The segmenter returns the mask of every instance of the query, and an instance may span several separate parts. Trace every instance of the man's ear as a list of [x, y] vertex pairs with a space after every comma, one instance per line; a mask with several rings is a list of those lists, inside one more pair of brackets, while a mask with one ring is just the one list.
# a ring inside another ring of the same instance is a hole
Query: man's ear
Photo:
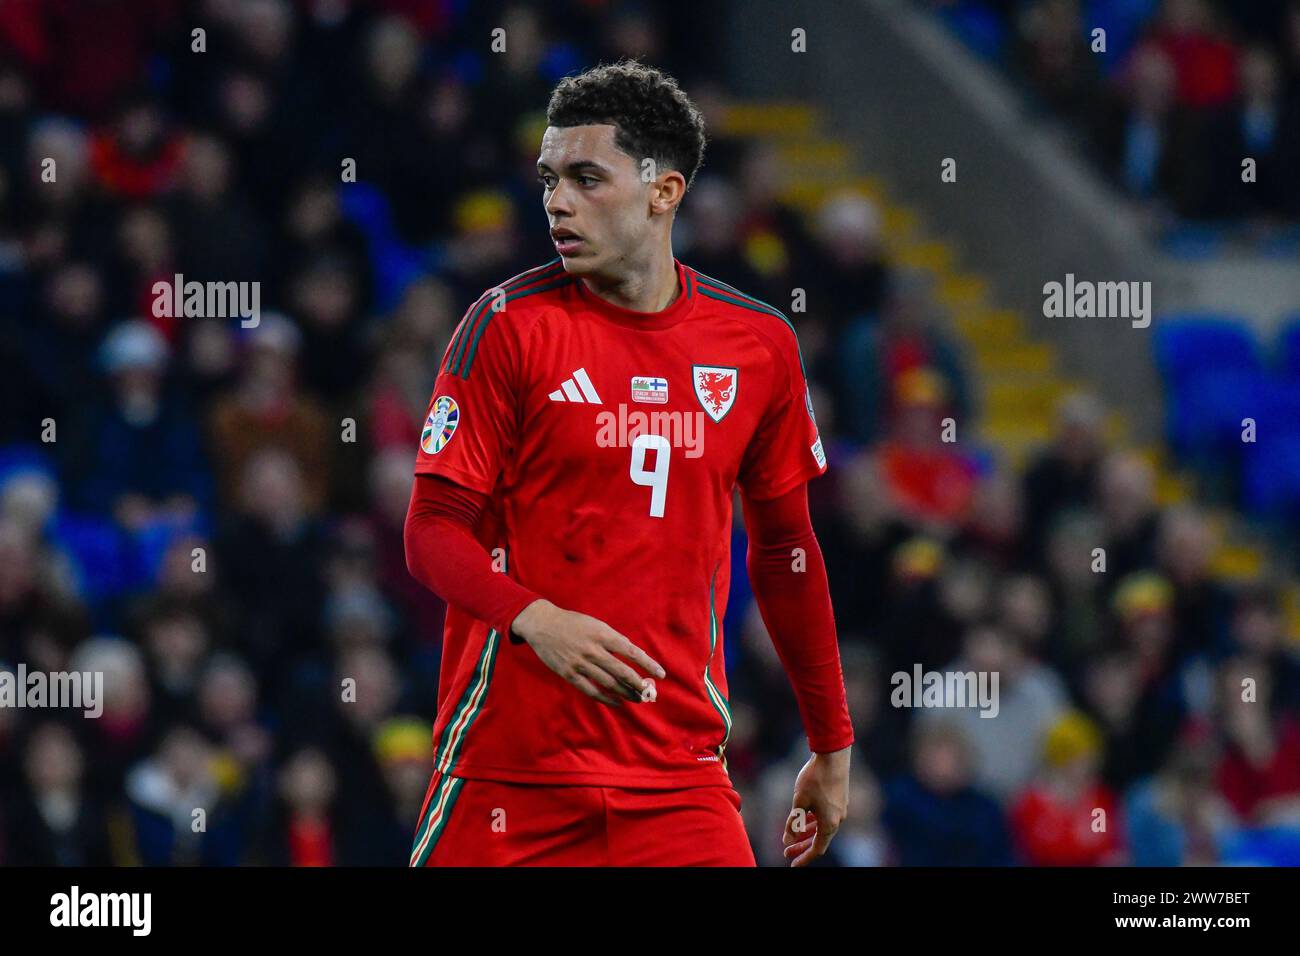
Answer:
[[651, 198], [651, 210], [657, 214], [671, 213], [680, 203], [685, 193], [685, 180], [681, 173], [674, 170], [665, 172], [654, 181], [654, 191]]

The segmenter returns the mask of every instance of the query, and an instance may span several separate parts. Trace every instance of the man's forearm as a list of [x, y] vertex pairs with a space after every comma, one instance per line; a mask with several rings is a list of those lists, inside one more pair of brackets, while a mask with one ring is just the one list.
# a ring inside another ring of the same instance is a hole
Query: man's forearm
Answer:
[[792, 684], [812, 752], [828, 753], [844, 749], [854, 741], [847, 705], [833, 613], [824, 561], [808, 516], [805, 486], [772, 501], [757, 502], [742, 499], [750, 543], [746, 561], [752, 589], [765, 625]]
[[417, 476], [404, 528], [404, 538], [407, 568], [414, 577], [448, 603], [508, 635], [514, 618], [539, 596], [493, 568], [491, 557], [473, 532], [487, 499], [485, 495], [463, 488], [446, 479], [429, 476]]

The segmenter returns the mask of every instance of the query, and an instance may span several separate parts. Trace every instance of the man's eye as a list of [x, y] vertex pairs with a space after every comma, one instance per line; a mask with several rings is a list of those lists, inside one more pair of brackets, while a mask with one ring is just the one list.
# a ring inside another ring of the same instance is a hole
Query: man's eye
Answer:
[[597, 182], [596, 177], [586, 176], [580, 176], [579, 179], [580, 184], [584, 185], [593, 184]]
[[552, 188], [550, 181], [551, 177], [541, 175], [537, 176], [537, 182], [538, 182], [548, 189]]

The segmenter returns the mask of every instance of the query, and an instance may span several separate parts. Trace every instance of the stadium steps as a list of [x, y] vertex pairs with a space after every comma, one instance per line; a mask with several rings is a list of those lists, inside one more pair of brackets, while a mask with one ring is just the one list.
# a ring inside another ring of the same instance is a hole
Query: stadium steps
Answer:
[[719, 118], [720, 131], [723, 135], [741, 138], [760, 138], [777, 140], [809, 138], [813, 136], [820, 121], [819, 111], [815, 108], [802, 103], [753, 102], [729, 104], [722, 112]]
[[[891, 199], [887, 185], [878, 177], [861, 174], [850, 146], [820, 132], [821, 118], [814, 108], [788, 103], [748, 103], [728, 109], [723, 127], [728, 134], [765, 140], [775, 145], [784, 164], [780, 198], [810, 218], [828, 198], [848, 190], [869, 199], [879, 207], [885, 249], [893, 263], [931, 276], [938, 300], [950, 311], [950, 328], [971, 360], [979, 417], [974, 433], [978, 441], [1018, 468], [1051, 438], [1058, 399], [1080, 384], [1067, 379], [1054, 344], [1032, 338], [1022, 316], [991, 301], [989, 283], [980, 275], [963, 271], [956, 246], [928, 230], [917, 211]], [[1221, 543], [1212, 560], [1215, 572], [1231, 582], [1254, 579], [1274, 564], [1269, 547], [1234, 514], [1211, 512]], [[1159, 447], [1142, 449], [1156, 473], [1156, 500], [1162, 507], [1196, 499], [1193, 477], [1175, 468]], [[1284, 603], [1289, 635], [1300, 644], [1300, 582], [1290, 581], [1284, 589]], [[1107, 413], [1106, 438], [1118, 445], [1133, 447], [1131, 423], [1121, 410]]]

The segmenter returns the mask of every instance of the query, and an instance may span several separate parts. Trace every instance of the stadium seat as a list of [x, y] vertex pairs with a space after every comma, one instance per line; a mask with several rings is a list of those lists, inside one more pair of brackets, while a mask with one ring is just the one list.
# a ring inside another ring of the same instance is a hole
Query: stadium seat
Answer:
[[1000, 17], [988, 8], [985, 3], [960, 3], [942, 8], [940, 12], [947, 26], [976, 54], [990, 61], [1002, 62], [1006, 41], [1004, 24]]
[[15, 443], [0, 447], [0, 490], [12, 476], [26, 472], [36, 472], [56, 481], [58, 480], [57, 469], [51, 457], [38, 446], [30, 443]]
[[1226, 231], [1223, 226], [1197, 223], [1183, 222], [1171, 227], [1160, 236], [1160, 248], [1170, 256], [1184, 261], [1207, 260], [1220, 256], [1228, 245]]
[[400, 240], [393, 224], [389, 199], [381, 190], [369, 183], [355, 182], [340, 188], [338, 195], [341, 211], [346, 218], [357, 226], [364, 236], [375, 271], [375, 296], [377, 308], [383, 312], [395, 306], [408, 285], [424, 274], [419, 255]]
[[1245, 318], [1210, 313], [1162, 314], [1155, 324], [1154, 348], [1156, 364], [1168, 385], [1176, 389], [1198, 374], [1212, 370], [1263, 371], [1258, 344]]
[[1091, 0], [1086, 4], [1084, 22], [1092, 27], [1105, 29], [1107, 42], [1106, 55], [1101, 58], [1103, 70], [1108, 74], [1117, 70], [1126, 60], [1127, 55], [1138, 40], [1147, 23], [1157, 12], [1160, 5], [1159, 0]]
[[1280, 374], [1286, 379], [1293, 382], [1300, 382], [1300, 312], [1289, 317], [1284, 323], [1278, 337], [1278, 360]]
[[55, 518], [52, 530], [53, 539], [66, 551], [76, 568], [80, 594], [87, 603], [95, 605], [135, 589], [145, 583], [135, 552], [127, 535], [111, 520], [90, 515], [61, 511]]
[[1244, 495], [1246, 507], [1258, 516], [1276, 518], [1289, 523], [1300, 517], [1300, 426], [1292, 431], [1252, 446], [1245, 456]]
[[1260, 373], [1230, 368], [1225, 370], [1211, 369], [1185, 380], [1178, 396], [1171, 396], [1170, 404], [1169, 439], [1176, 452], [1181, 455], [1198, 452], [1207, 453], [1230, 449], [1239, 444], [1243, 418], [1251, 418], [1259, 422], [1270, 397], [1269, 383]]

